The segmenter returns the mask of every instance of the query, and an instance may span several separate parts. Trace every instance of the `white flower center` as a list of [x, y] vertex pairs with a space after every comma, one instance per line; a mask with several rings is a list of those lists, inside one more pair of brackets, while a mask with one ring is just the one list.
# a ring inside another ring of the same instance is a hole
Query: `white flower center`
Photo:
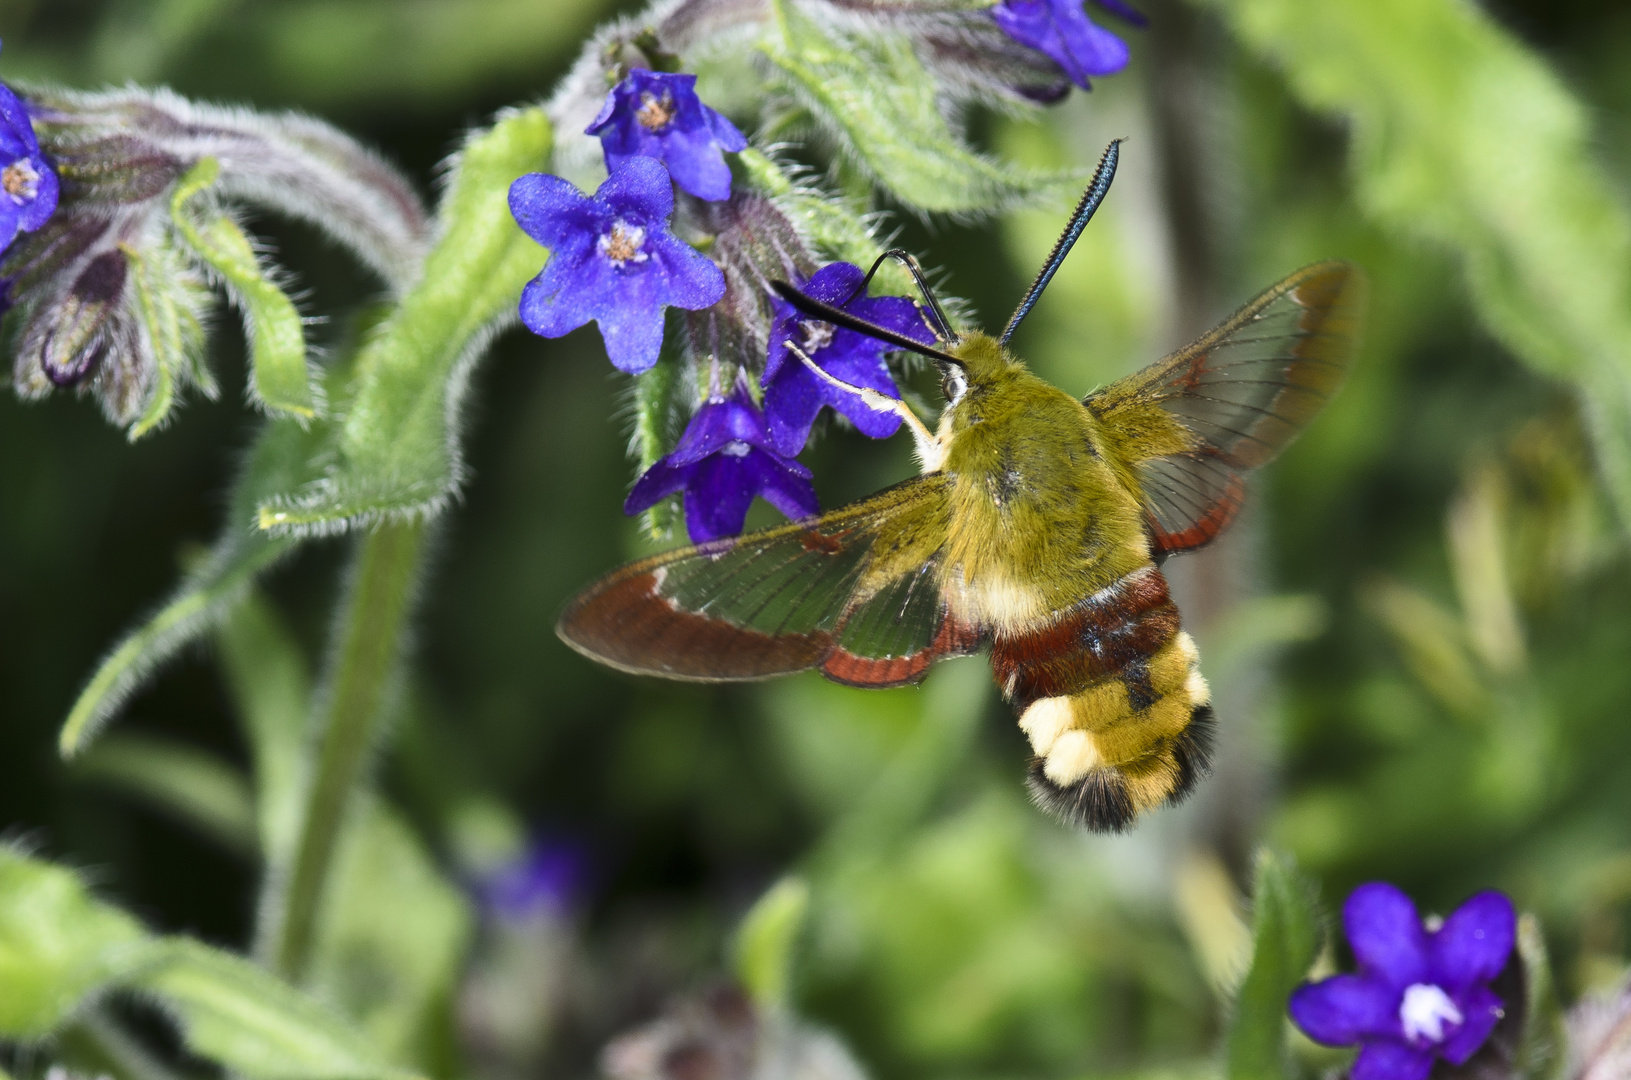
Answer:
[[642, 263], [650, 257], [642, 250], [647, 231], [643, 228], [618, 220], [607, 233], [602, 234], [597, 241], [598, 251], [620, 269], [629, 262]]
[[734, 457], [746, 457], [751, 451], [752, 447], [748, 444], [739, 440], [727, 443], [719, 452], [727, 456]]
[[1431, 984], [1413, 984], [1406, 989], [1400, 1006], [1399, 1015], [1405, 1037], [1409, 1040], [1424, 1038], [1435, 1043], [1442, 1041], [1445, 1034], [1445, 1022], [1459, 1026], [1463, 1021], [1463, 1015], [1450, 998], [1439, 986]]
[[0, 171], [0, 187], [19, 205], [36, 198], [40, 175], [28, 159], [23, 158], [15, 161]]
[[803, 348], [807, 352], [812, 353], [823, 348], [832, 342], [835, 334], [836, 328], [833, 324], [819, 320], [804, 320], [799, 324], [804, 336]]

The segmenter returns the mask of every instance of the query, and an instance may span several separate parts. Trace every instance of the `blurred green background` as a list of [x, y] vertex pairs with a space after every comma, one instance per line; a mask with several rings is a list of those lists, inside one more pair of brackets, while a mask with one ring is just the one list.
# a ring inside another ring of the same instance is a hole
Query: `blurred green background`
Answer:
[[[723, 690], [635, 681], [592, 666], [557, 642], [551, 626], [565, 596], [637, 548], [620, 506], [629, 478], [619, 411], [623, 388], [590, 329], [553, 343], [512, 332], [475, 376], [464, 501], [442, 523], [414, 646], [416, 665], [381, 780], [450, 868], [483, 836], [528, 834], [581, 851], [588, 867], [537, 1023], [550, 1034], [517, 1070], [583, 1076], [606, 1039], [719, 969], [734, 920], [783, 871], [803, 869], [816, 890], [795, 989], [801, 1011], [839, 1031], [877, 1076], [1103, 1076], [1156, 1066], [1184, 1072], [1211, 1051], [1245, 942], [1238, 897], [1257, 843], [1279, 844], [1319, 879], [1328, 906], [1361, 880], [1388, 878], [1441, 912], [1477, 888], [1500, 887], [1542, 917], [1567, 996], [1623, 977], [1631, 889], [1631, 564], [1572, 391], [1513, 357], [1468, 292], [1457, 257], [1356, 200], [1347, 124], [1305, 110], [1280, 72], [1237, 41], [1215, 8], [1153, 1], [1130, 68], [1032, 121], [974, 116], [979, 142], [1031, 164], [1091, 164], [1109, 137], [1130, 136], [1116, 190], [1016, 343], [1042, 374], [1082, 393], [1174, 348], [1297, 265], [1329, 256], [1359, 261], [1373, 283], [1366, 343], [1349, 386], [1303, 440], [1257, 482], [1249, 512], [1217, 549], [1167, 564], [1220, 702], [1220, 768], [1192, 802], [1118, 838], [1073, 834], [1028, 807], [1021, 780], [1027, 748], [978, 660], [948, 663], [921, 688], [868, 694], [807, 678]], [[240, 342], [215, 334], [221, 400], [191, 402], [170, 429], [131, 446], [84, 401], [0, 404], [0, 829], [78, 867], [154, 925], [241, 947], [253, 918], [252, 862], [123, 784], [55, 757], [55, 729], [103, 649], [165, 595], [189, 549], [215, 535], [225, 491], [257, 421], [243, 404]], [[432, 195], [438, 162], [465, 130], [508, 102], [545, 96], [594, 24], [631, 6], [573, 0], [2, 0], [0, 76], [81, 86], [162, 82], [191, 97], [311, 111], [380, 148]], [[1589, 157], [1622, 203], [1631, 190], [1631, 11], [1612, 3], [1505, 0], [1485, 7], [1585, 104]], [[1066, 212], [1054, 206], [975, 225], [899, 220], [901, 236], [988, 325], [1003, 323]], [[131, 703], [122, 731], [177, 739], [242, 761], [218, 668], [195, 649]], [[910, 473], [905, 437], [878, 445], [836, 429], [807, 455], [825, 506], [861, 495]], [[266, 588], [316, 663], [343, 544], [309, 544]], [[259, 221], [316, 312], [342, 312], [369, 297], [317, 236], [278, 221]]]

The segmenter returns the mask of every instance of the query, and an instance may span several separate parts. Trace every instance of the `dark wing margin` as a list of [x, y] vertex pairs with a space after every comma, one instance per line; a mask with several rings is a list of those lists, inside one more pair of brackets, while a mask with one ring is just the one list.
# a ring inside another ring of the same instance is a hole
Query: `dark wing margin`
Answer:
[[1244, 502], [1244, 472], [1267, 462], [1289, 444], [1341, 385], [1356, 348], [1364, 291], [1363, 274], [1350, 263], [1335, 261], [1306, 266], [1256, 298], [1198, 341], [1086, 400], [1118, 445], [1126, 448], [1143, 490], [1151, 536], [1160, 555], [1192, 550], [1210, 542], [1229, 524]]
[[751, 680], [818, 667], [830, 678], [855, 685], [892, 686], [919, 680], [936, 658], [977, 650], [982, 638], [949, 617], [937, 581], [938, 548], [944, 539], [949, 483], [943, 475], [915, 478], [821, 517], [670, 552], [625, 566], [583, 591], [567, 605], [556, 628], [560, 637], [579, 653], [623, 671], [693, 681]]

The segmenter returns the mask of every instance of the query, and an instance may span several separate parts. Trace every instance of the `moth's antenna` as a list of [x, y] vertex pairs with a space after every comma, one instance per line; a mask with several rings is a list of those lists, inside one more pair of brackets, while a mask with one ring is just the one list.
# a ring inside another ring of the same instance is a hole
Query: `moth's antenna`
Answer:
[[951, 329], [947, 317], [927, 281], [919, 264], [911, 254], [901, 248], [891, 248], [877, 258], [861, 284], [842, 303], [847, 304], [857, 296], [864, 294], [873, 278], [885, 260], [894, 259], [902, 263], [910, 273], [927, 304], [941, 341], [954, 342], [959, 338]]
[[1109, 144], [1102, 156], [1091, 182], [1084, 193], [1073, 214], [1021, 304], [1017, 308], [1000, 337], [1000, 342], [1006, 344], [1019, 324], [1037, 302], [1083, 230], [1107, 194], [1114, 176], [1119, 158], [1119, 146], [1123, 139], [1116, 139]]
[[960, 368], [965, 368], [964, 362], [951, 354], [921, 343], [893, 330], [877, 325], [803, 293], [786, 281], [776, 280], [769, 285], [780, 297], [805, 314], [887, 342], [899, 348], [915, 352], [940, 362], [952, 364]]

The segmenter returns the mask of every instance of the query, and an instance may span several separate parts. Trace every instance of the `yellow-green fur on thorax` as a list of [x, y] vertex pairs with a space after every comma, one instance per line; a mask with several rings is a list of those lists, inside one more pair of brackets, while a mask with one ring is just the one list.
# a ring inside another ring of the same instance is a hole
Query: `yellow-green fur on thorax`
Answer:
[[948, 598], [959, 614], [987, 625], [1018, 628], [1061, 610], [1151, 561], [1136, 484], [1096, 417], [1076, 399], [1035, 376], [988, 334], [970, 334], [948, 350], [967, 366], [968, 390], [942, 415], [939, 436], [947, 451], [942, 468], [953, 480], [949, 533], [942, 568]]

